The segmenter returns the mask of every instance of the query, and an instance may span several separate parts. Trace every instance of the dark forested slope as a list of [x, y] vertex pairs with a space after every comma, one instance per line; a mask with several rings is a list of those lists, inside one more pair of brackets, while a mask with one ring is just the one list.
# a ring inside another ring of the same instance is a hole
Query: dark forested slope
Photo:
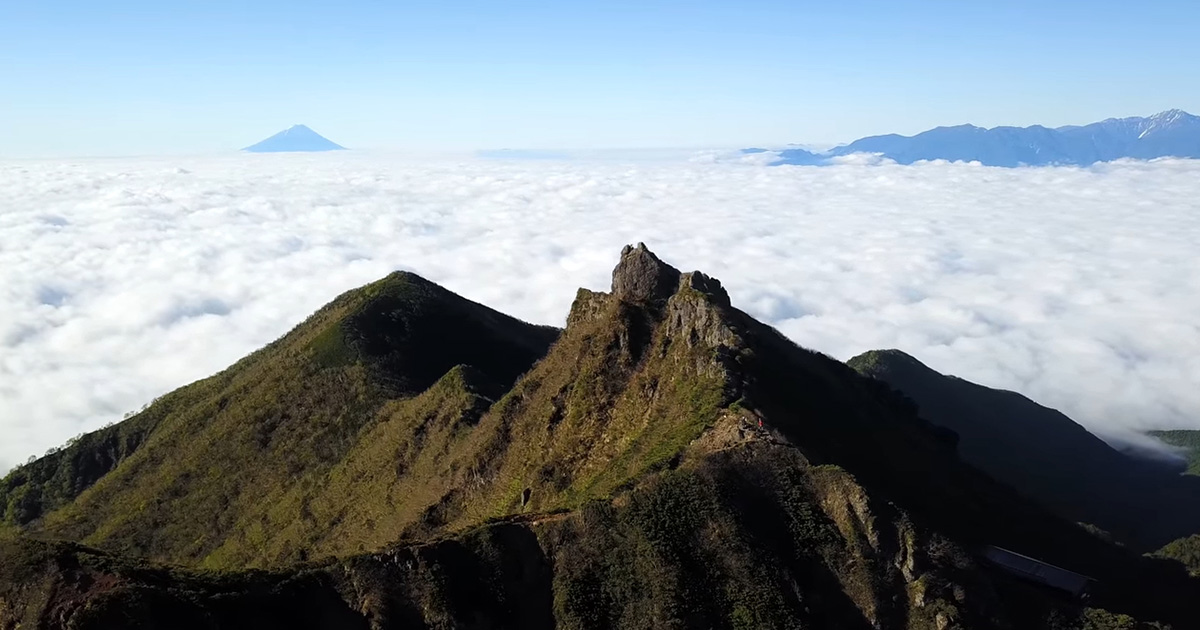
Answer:
[[966, 461], [1073, 520], [1093, 524], [1141, 550], [1153, 550], [1174, 539], [1200, 531], [1200, 479], [1179, 476], [1179, 471], [1161, 462], [1140, 460], [1114, 449], [1060, 412], [1040, 405], [1019, 394], [986, 387], [934, 371], [898, 349], [867, 352], [847, 362], [863, 374], [884, 380], [917, 402], [924, 418], [959, 434], [959, 452]]

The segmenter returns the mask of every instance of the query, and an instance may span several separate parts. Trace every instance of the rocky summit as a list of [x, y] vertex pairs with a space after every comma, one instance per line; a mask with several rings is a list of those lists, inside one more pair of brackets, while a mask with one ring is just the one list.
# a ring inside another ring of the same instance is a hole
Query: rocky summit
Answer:
[[1200, 584], [1175, 560], [1145, 557], [1003, 484], [963, 459], [957, 432], [926, 420], [913, 400], [886, 383], [794, 343], [735, 307], [720, 282], [699, 272], [681, 273], [640, 244], [623, 250], [608, 293], [579, 289], [563, 330], [523, 323], [410, 274], [398, 273], [340, 296], [281, 338], [213, 376], [163, 396], [140, 413], [15, 470], [0, 482], [0, 629], [201, 628], [465, 628], [562, 629], [665, 628], [1011, 629], [1192, 628], [1200, 617]]

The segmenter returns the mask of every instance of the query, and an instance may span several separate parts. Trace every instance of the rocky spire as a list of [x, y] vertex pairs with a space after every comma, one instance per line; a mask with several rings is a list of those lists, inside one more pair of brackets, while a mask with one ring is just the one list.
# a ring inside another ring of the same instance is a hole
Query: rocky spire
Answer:
[[680, 283], [680, 271], [663, 262], [641, 242], [635, 247], [627, 245], [623, 248], [620, 261], [613, 272], [612, 294], [620, 299], [631, 302], [659, 302], [664, 301], [674, 294]]
[[730, 306], [730, 299], [727, 292], [718, 279], [710, 277], [699, 271], [694, 271], [682, 275], [680, 286], [692, 289], [708, 296], [715, 303], [721, 306]]

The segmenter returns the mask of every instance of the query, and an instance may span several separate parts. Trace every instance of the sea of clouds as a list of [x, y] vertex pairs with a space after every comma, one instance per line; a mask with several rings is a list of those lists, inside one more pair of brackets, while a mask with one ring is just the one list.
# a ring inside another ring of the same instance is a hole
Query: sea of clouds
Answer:
[[902, 348], [938, 370], [992, 386], [1017, 390], [1068, 415], [1106, 438], [1121, 440], [1145, 428], [1200, 427], [1200, 161], [1122, 162], [1086, 168], [992, 168], [969, 164], [929, 163], [907, 166], [860, 159], [829, 167], [765, 167], [760, 160], [709, 155], [698, 159], [530, 161], [401, 157], [346, 152], [334, 154], [0, 162], [0, 471], [114, 419], [171, 389], [212, 373], [283, 333], [337, 294], [398, 269], [410, 269], [461, 294], [530, 321], [562, 325], [577, 286], [606, 290], [622, 244], [642, 241], [678, 268], [702, 270], [723, 280], [736, 304], [802, 344], [842, 359], [872, 348]]

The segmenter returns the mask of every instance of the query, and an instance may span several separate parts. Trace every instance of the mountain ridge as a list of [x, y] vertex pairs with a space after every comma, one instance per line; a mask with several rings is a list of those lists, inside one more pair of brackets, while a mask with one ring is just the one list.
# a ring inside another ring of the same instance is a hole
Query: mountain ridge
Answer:
[[[1200, 586], [1175, 562], [1140, 557], [1054, 515], [958, 459], [956, 435], [923, 419], [910, 398], [832, 358], [801, 348], [733, 306], [721, 282], [700, 272], [680, 272], [640, 244], [622, 250], [609, 293], [579, 289], [562, 332], [521, 323], [411, 275], [397, 274], [340, 296], [288, 334], [206, 383], [165, 396], [147, 437], [89, 488], [0, 533], [0, 627], [77, 628], [133, 627], [476, 628], [929, 628], [1116, 628], [1131, 617], [1180, 623], [1200, 614]], [[983, 545], [999, 545], [1097, 579], [1092, 601], [1074, 601], [986, 565], [977, 556]], [[456, 334], [473, 334], [476, 341], [444, 353]], [[19, 496], [7, 477], [2, 497]], [[46, 461], [69, 471], [69, 457]], [[63, 452], [85, 453], [83, 441]], [[496, 366], [486, 361], [517, 354]]]
[[1010, 167], [1048, 165], [1072, 165], [1083, 166], [1125, 158], [1150, 159], [1165, 157], [1200, 158], [1200, 118], [1179, 109], [1171, 109], [1146, 117], [1111, 118], [1085, 125], [1070, 125], [1053, 128], [1036, 125], [1025, 127], [1001, 126], [986, 128], [971, 125], [941, 126], [910, 136], [890, 134], [865, 137], [820, 153], [797, 149], [785, 149], [778, 152], [779, 158], [772, 164], [823, 165], [837, 158], [859, 153], [877, 154], [904, 165], [926, 160], [977, 161], [988, 166]]

